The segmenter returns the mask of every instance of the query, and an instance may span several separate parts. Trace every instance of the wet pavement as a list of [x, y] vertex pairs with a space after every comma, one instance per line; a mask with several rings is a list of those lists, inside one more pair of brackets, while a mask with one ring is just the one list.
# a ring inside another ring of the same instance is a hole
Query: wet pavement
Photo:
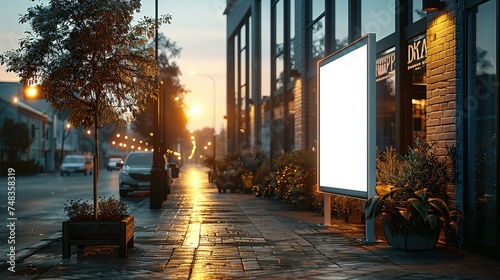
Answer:
[[145, 198], [132, 210], [135, 220], [135, 232], [134, 247], [130, 248], [128, 258], [120, 258], [116, 247], [111, 246], [72, 248], [72, 258], [63, 259], [60, 233], [18, 253], [15, 273], [8, 271], [5, 261], [0, 267], [0, 279], [151, 279], [309, 279], [500, 279], [500, 261], [465, 250], [440, 246], [433, 251], [406, 252], [389, 246], [383, 241], [368, 245], [358, 241], [363, 237], [363, 226], [358, 224], [346, 224], [339, 220], [332, 220], [332, 226], [322, 226], [323, 217], [315, 212], [301, 210], [286, 203], [239, 193], [218, 193], [217, 188], [208, 182], [206, 169], [193, 166], [185, 166], [176, 180], [171, 193], [161, 209], [149, 209], [149, 199]]

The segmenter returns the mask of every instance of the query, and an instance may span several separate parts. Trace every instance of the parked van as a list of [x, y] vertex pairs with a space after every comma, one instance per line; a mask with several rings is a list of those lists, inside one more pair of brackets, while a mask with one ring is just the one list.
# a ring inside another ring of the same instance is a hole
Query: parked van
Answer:
[[69, 176], [70, 173], [82, 173], [85, 175], [92, 174], [93, 168], [93, 160], [92, 156], [84, 155], [67, 155], [64, 159], [61, 166], [61, 177], [65, 174]]

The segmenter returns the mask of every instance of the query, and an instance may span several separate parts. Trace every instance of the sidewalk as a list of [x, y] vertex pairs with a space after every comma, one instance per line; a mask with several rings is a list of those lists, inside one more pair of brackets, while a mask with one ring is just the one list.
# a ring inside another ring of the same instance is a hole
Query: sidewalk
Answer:
[[322, 216], [310, 211], [301, 211], [290, 205], [245, 194], [218, 193], [216, 188], [207, 182], [206, 173], [187, 170], [183, 171], [162, 209], [154, 210], [149, 209], [149, 198], [143, 199], [132, 212], [135, 217], [135, 240], [127, 258], [119, 258], [117, 247], [102, 247], [72, 248], [72, 258], [62, 259], [62, 249], [60, 233], [37, 244], [35, 248], [17, 253], [16, 273], [8, 272], [5, 263], [0, 266], [0, 279], [92, 279], [96, 278], [113, 279], [233, 279], [237, 278], [254, 279], [433, 279], [500, 279], [500, 262], [469, 251], [441, 248], [431, 251], [407, 252], [392, 248], [384, 242], [378, 242], [372, 245], [364, 245], [356, 240], [364, 235], [363, 227], [334, 220], [332, 226], [324, 227]]

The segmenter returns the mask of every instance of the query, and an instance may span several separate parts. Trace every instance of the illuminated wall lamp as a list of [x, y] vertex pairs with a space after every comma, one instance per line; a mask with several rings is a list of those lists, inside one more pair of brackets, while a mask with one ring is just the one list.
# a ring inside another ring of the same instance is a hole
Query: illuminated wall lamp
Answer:
[[423, 0], [422, 5], [423, 10], [427, 12], [431, 12], [439, 10], [445, 7], [445, 3], [440, 1], [441, 0]]

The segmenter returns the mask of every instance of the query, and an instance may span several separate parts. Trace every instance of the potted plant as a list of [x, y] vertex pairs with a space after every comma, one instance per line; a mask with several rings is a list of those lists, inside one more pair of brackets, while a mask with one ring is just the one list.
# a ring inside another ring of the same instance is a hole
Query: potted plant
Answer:
[[419, 190], [414, 190], [408, 187], [399, 188], [389, 185], [380, 185], [375, 188], [377, 194], [368, 200], [366, 206], [366, 213], [367, 219], [372, 219], [379, 214], [383, 214], [384, 233], [389, 244], [396, 247], [407, 250], [433, 249], [436, 245], [442, 230], [449, 237], [456, 236], [458, 229], [458, 225], [461, 215], [459, 209], [450, 209], [443, 199], [431, 196], [426, 188]]
[[459, 223], [462, 219], [461, 211], [450, 206], [452, 201], [451, 197], [447, 192], [447, 187], [451, 180], [453, 169], [449, 162], [446, 158], [438, 156], [435, 142], [428, 142], [420, 137], [416, 137], [413, 147], [408, 149], [407, 155], [403, 157], [396, 153], [394, 148], [388, 148], [382, 152], [378, 152], [376, 174], [377, 178], [376, 195], [367, 201], [365, 213], [367, 219], [372, 219], [381, 214], [386, 238], [389, 244], [406, 250], [434, 248], [442, 232], [447, 242], [456, 243]]
[[81, 199], [69, 200], [67, 204], [64, 204], [64, 211], [68, 213], [69, 220], [63, 222], [62, 229], [63, 233], [62, 242], [63, 259], [71, 256], [71, 246], [77, 245], [82, 246], [115, 245], [119, 245], [119, 253], [120, 257], [127, 257], [127, 247], [133, 247], [134, 229], [134, 216], [128, 213], [128, 204], [118, 200], [113, 196], [108, 198], [102, 197], [99, 198], [99, 211], [96, 220], [93, 211], [93, 205], [86, 201], [82, 201]]

